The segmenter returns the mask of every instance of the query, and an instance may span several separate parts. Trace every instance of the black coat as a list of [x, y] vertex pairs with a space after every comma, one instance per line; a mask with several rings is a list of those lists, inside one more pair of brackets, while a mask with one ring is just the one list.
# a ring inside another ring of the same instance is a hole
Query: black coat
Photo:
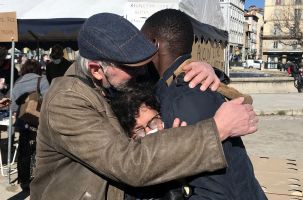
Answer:
[[[240, 137], [232, 137], [234, 138], [229, 138], [223, 142], [223, 146], [224, 152], [228, 165], [226, 169], [221, 170], [210, 173], [204, 173], [188, 179], [188, 183], [192, 189], [192, 196], [188, 199], [193, 200], [200, 199], [215, 200], [264, 200], [266, 197], [255, 177], [252, 164], [247, 154], [243, 143]], [[186, 122], [190, 125], [202, 120], [213, 117], [218, 109], [225, 100], [222, 95], [209, 89], [204, 92], [200, 91], [199, 86], [193, 89], [188, 88], [188, 83], [183, 81], [184, 74], [181, 74], [173, 80], [171, 85], [166, 85], [166, 80], [172, 76], [174, 71], [187, 59], [191, 56], [186, 55], [181, 57], [173, 64], [172, 64], [164, 74], [157, 86], [157, 96], [159, 97], [161, 104], [161, 115], [167, 129], [168, 128], [172, 127], [173, 120], [177, 117]]]
[[63, 76], [64, 74], [72, 63], [64, 58], [62, 58], [60, 63], [58, 64], [54, 64], [56, 63], [51, 62], [46, 65], [46, 73], [47, 79], [50, 85], [52, 80], [53, 79], [57, 77]]

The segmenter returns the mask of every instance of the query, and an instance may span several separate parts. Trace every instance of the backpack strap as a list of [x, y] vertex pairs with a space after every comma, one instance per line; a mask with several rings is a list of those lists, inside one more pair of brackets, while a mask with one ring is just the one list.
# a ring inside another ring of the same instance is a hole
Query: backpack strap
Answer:
[[[240, 97], [244, 97], [244, 103], [248, 104], [252, 104], [253, 102], [253, 100], [251, 96], [247, 94], [244, 94], [235, 89], [235, 88], [228, 86], [225, 84], [221, 82], [217, 90], [217, 92], [218, 92], [223, 95], [226, 99], [231, 100]], [[174, 79], [180, 75], [180, 74], [185, 72], [182, 67], [194, 61], [195, 60], [189, 59], [185, 61], [173, 72], [173, 75], [166, 80], [166, 84], [169, 86], [171, 85]]]
[[37, 82], [37, 86], [36, 90], [40, 97], [41, 94], [40, 85], [42, 77], [40, 76], [39, 75]]

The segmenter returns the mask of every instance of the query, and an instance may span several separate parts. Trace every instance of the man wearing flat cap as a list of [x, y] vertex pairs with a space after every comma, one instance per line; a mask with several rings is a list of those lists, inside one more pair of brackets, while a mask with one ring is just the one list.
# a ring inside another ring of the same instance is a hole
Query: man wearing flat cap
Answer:
[[[196, 125], [163, 130], [137, 141], [131, 139], [124, 133], [110, 107], [107, 97], [130, 79], [140, 73], [143, 65], [149, 62], [157, 51], [157, 47], [147, 40], [140, 31], [125, 19], [117, 15], [108, 13], [101, 13], [88, 18], [79, 33], [78, 38], [79, 51], [80, 55], [77, 60], [68, 70], [63, 77], [59, 77], [54, 80], [43, 100], [37, 138], [37, 148], [35, 177], [31, 184], [31, 200], [50, 200], [83, 199], [118, 200], [124, 198], [123, 188], [128, 185], [137, 187], [157, 184], [207, 171], [213, 171], [227, 166], [222, 149], [221, 141], [232, 135], [253, 133], [256, 129], [249, 124], [249, 113], [244, 106], [230, 103], [223, 104], [214, 117], [197, 123]], [[202, 66], [196, 63], [188, 67], [191, 68], [198, 65], [200, 70], [195, 69], [195, 71], [206, 73], [210, 79], [214, 80], [214, 72], [207, 66]], [[190, 76], [196, 73], [191, 72]]]

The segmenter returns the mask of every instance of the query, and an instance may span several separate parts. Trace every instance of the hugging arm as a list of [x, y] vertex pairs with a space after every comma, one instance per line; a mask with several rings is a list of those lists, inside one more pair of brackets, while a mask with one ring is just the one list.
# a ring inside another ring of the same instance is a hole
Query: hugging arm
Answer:
[[205, 91], [209, 86], [212, 91], [216, 91], [219, 86], [220, 82], [220, 80], [217, 76], [212, 66], [206, 62], [189, 60], [189, 62], [181, 68], [185, 71], [186, 74], [184, 78], [184, 81], [189, 82], [187, 81], [191, 82], [189, 84], [190, 88], [193, 88], [199, 84], [202, 83], [200, 87], [201, 91]]
[[[63, 154], [81, 163], [100, 175], [116, 181], [125, 183], [134, 186], [144, 186], [156, 184], [196, 174], [205, 171], [213, 171], [225, 167], [226, 163], [214, 120], [210, 119], [198, 123], [194, 126], [190, 126], [163, 130], [145, 137], [138, 141], [131, 140], [125, 134], [115, 127], [115, 117], [99, 102], [93, 102], [78, 94], [71, 92], [67, 93], [68, 98], [77, 99], [71, 103], [66, 101], [62, 101], [62, 97], [59, 92], [49, 105], [48, 111], [50, 128], [55, 132], [54, 136], [60, 147], [59, 151]], [[213, 159], [213, 155], [217, 155], [217, 159]], [[83, 120], [83, 113], [85, 113], [85, 120]], [[73, 126], [66, 126], [66, 124], [72, 124]], [[194, 163], [189, 166], [188, 163]]]

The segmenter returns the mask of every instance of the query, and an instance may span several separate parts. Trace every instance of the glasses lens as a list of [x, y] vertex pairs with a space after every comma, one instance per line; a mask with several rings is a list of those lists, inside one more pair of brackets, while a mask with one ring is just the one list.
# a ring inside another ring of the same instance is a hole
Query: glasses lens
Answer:
[[145, 131], [142, 127], [141, 129], [135, 130], [134, 133], [133, 138], [135, 139], [143, 137], [146, 135]]
[[163, 123], [162, 122], [162, 121], [159, 115], [157, 115], [148, 123], [148, 127], [153, 130], [153, 129], [157, 129], [159, 124]]

